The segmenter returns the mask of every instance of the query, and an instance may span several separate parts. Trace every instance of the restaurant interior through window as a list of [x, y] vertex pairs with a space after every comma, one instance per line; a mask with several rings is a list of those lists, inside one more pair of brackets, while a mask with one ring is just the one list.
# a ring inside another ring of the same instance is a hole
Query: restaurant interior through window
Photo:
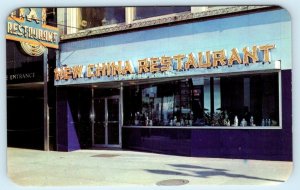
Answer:
[[127, 126], [259, 126], [263, 127], [274, 126], [280, 126], [279, 117], [279, 80], [278, 78], [279, 72], [273, 73], [262, 73], [241, 75], [210, 77], [193, 77], [159, 83], [143, 84], [132, 86], [124, 87], [124, 125]]

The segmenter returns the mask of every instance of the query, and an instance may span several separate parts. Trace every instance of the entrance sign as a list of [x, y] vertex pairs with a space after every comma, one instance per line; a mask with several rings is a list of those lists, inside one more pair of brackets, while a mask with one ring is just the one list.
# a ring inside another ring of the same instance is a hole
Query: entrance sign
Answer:
[[58, 45], [59, 37], [58, 28], [56, 27], [50, 26], [46, 24], [46, 20], [47, 16], [46, 12], [46, 8], [21, 8], [11, 13], [7, 20], [7, 32], [6, 39], [10, 40], [19, 41], [21, 45], [25, 52], [32, 56], [38, 56], [43, 54], [45, 46], [46, 47], [58, 49]]

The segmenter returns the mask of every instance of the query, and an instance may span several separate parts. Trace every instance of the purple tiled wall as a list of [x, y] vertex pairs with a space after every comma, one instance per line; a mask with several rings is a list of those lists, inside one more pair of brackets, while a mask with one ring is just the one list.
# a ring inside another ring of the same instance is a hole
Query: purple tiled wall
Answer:
[[57, 98], [57, 150], [60, 151], [71, 151], [80, 149], [80, 146], [77, 133], [75, 128], [75, 124], [71, 110], [68, 98], [68, 94], [66, 90], [62, 89], [58, 89]]

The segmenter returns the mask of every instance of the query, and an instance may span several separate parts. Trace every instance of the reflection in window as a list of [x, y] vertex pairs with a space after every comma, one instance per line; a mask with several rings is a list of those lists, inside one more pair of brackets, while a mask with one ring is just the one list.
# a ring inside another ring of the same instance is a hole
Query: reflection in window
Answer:
[[120, 23], [124, 23], [125, 21], [125, 8], [121, 7], [109, 7], [107, 8], [81, 8], [81, 21], [80, 25], [81, 29], [84, 29], [96, 27], [108, 25]]
[[153, 17], [170, 14], [175, 13], [186, 12], [191, 10], [191, 7], [185, 6], [186, 7], [181, 7], [178, 6], [174, 7], [136, 7], [136, 20], [143, 19], [151, 17]]
[[149, 126], [153, 125], [164, 126], [279, 126], [279, 120], [278, 73], [271, 74], [261, 74], [238, 76], [214, 77], [196, 77], [164, 83], [151, 84], [126, 87], [124, 90], [124, 117], [125, 125], [136, 125]]
[[57, 27], [57, 9], [55, 8], [47, 8], [46, 10], [46, 14], [45, 19], [46, 17], [46, 21], [47, 22], [43, 23], [51, 26]]

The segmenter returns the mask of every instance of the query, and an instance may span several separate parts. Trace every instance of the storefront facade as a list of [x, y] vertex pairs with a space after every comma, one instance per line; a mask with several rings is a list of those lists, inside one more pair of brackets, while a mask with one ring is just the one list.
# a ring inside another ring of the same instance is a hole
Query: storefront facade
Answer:
[[55, 103], [56, 103], [53, 71], [56, 61], [56, 50], [58, 46], [59, 35], [56, 26], [56, 9], [52, 8], [20, 8], [13, 11], [7, 18], [6, 53], [7, 96], [7, 145], [10, 147], [15, 147], [48, 150], [54, 150], [56, 145]]
[[150, 27], [126, 30], [107, 34], [63, 40], [60, 45], [60, 55], [54, 71], [54, 78], [57, 91], [56, 102], [57, 150], [68, 151], [84, 148], [103, 147], [113, 147], [178, 155], [193, 156], [275, 160], [292, 160], [291, 65], [291, 22], [288, 11], [275, 7], [249, 11], [219, 16], [197, 18]]

